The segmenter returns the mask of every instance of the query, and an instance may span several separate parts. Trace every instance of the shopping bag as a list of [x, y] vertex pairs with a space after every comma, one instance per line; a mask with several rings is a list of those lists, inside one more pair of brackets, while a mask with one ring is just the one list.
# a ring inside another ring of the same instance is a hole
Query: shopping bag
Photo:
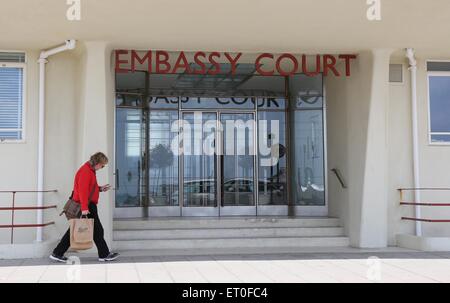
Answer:
[[70, 247], [74, 250], [85, 250], [90, 249], [93, 245], [94, 219], [82, 218], [78, 219], [73, 219], [69, 220], [70, 226]]

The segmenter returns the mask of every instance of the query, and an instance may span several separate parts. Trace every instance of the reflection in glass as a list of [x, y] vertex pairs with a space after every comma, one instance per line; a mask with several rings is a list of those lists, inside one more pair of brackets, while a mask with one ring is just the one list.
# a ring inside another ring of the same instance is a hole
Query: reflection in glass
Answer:
[[[254, 193], [254, 159], [255, 155], [254, 148], [254, 114], [250, 113], [246, 114], [241, 113], [239, 114], [221, 114], [221, 122], [223, 126], [223, 155], [221, 156], [222, 174], [222, 202], [223, 206], [251, 206], [255, 204]], [[242, 123], [249, 127], [239, 127], [236, 121], [244, 122]], [[244, 124], [248, 122], [251, 124]]]
[[431, 142], [436, 143], [443, 143], [450, 142], [450, 134], [446, 135], [438, 135], [432, 134], [431, 137]]
[[295, 131], [294, 141], [295, 157], [295, 162], [293, 170], [294, 180], [294, 200], [296, 205], [325, 205], [324, 172], [324, 152], [323, 129], [323, 115], [322, 110], [297, 110], [294, 115]]
[[192, 113], [184, 113], [183, 118], [190, 127], [183, 125], [184, 131], [183, 142], [184, 152], [183, 157], [184, 163], [183, 202], [183, 206], [190, 207], [197, 207], [216, 206], [217, 195], [216, 184], [216, 159], [215, 154], [204, 153], [202, 143], [212, 136], [215, 142], [215, 129], [207, 127], [206, 123], [209, 121], [216, 121], [217, 117], [216, 113], [203, 113], [199, 116]]
[[285, 98], [281, 97], [261, 97], [257, 99], [257, 101], [258, 109], [261, 110], [265, 109], [266, 110], [282, 110], [286, 108], [286, 102]]
[[[286, 175], [287, 169], [286, 160], [287, 156], [286, 139], [285, 128], [286, 130], [285, 119], [285, 111], [262, 111], [258, 113], [259, 121], [267, 120], [267, 125], [266, 129], [259, 129], [259, 132], [267, 131], [267, 142], [260, 142], [259, 147], [261, 143], [268, 147], [274, 146], [274, 147], [278, 146], [278, 161], [275, 161], [271, 166], [261, 165], [261, 159], [270, 158], [271, 154], [267, 155], [259, 154], [259, 186], [258, 190], [259, 194], [258, 201], [259, 205], [287, 205], [288, 201], [287, 192], [287, 179]], [[278, 122], [278, 135], [272, 127], [274, 123], [272, 122]], [[259, 134], [258, 139], [260, 140], [264, 140], [263, 136]], [[264, 125], [260, 124], [259, 123], [260, 128]]]
[[143, 130], [144, 124], [142, 121], [142, 114], [140, 109], [132, 109], [116, 108], [116, 165], [118, 176], [117, 175], [116, 207], [136, 207], [140, 206], [144, 195], [141, 190], [142, 182], [142, 165], [141, 150], [143, 142]]
[[132, 94], [126, 93], [122, 94], [117, 92], [116, 97], [116, 104], [117, 106], [128, 107], [142, 107], [143, 105], [142, 99], [142, 95], [138, 94]]
[[299, 92], [297, 96], [295, 102], [296, 100], [295, 106], [300, 109], [317, 108], [322, 108], [323, 106], [323, 96], [317, 95], [316, 93], [312, 92]]
[[136, 72], [124, 73], [116, 73], [115, 86], [116, 92], [133, 93], [141, 93], [141, 94], [145, 93], [146, 83], [146, 76], [147, 78], [146, 72], [140, 71], [134, 71]]
[[293, 96], [302, 95], [316, 95], [323, 96], [323, 77], [321, 73], [316, 76], [311, 77], [304, 74], [296, 74], [289, 77], [289, 84], [291, 93]]
[[178, 109], [178, 107], [179, 97], [177, 96], [172, 96], [174, 97], [168, 96], [150, 96], [148, 99], [148, 104], [151, 109]]
[[172, 152], [171, 147], [172, 139], [176, 136], [176, 132], [171, 132], [171, 124], [178, 119], [178, 111], [150, 111], [149, 142], [149, 206], [173, 206], [178, 205], [178, 157]]
[[187, 109], [251, 109], [255, 108], [255, 100], [251, 97], [181, 97], [181, 107]]

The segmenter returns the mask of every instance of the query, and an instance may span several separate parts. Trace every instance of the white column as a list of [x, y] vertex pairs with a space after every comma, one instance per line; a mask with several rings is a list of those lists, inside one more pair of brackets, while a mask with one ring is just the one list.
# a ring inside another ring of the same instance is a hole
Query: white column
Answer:
[[359, 242], [360, 247], [387, 247], [388, 202], [387, 165], [388, 161], [387, 138], [387, 115], [389, 96], [389, 66], [391, 50], [380, 49], [372, 51], [372, 64], [371, 77], [367, 78], [371, 81], [367, 110], [368, 112], [364, 166], [361, 211]]
[[[85, 42], [84, 66], [80, 75], [81, 85], [80, 89], [82, 92], [81, 97], [80, 118], [79, 123], [81, 134], [79, 138], [80, 144], [80, 166], [83, 161], [87, 161], [92, 154], [99, 151], [104, 152], [110, 160], [108, 166], [104, 169], [97, 172], [97, 178], [99, 185], [110, 183], [114, 188], [114, 178], [113, 174], [114, 156], [114, 93], [113, 72], [111, 68], [111, 50], [107, 42]], [[111, 245], [112, 233], [112, 225], [113, 201], [114, 193], [112, 190], [107, 193], [101, 193], [98, 207], [100, 219], [105, 230], [105, 238]]]

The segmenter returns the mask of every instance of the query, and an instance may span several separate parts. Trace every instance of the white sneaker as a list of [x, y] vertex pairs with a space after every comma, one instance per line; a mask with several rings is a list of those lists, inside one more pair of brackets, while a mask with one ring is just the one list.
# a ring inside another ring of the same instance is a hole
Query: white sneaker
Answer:
[[114, 253], [110, 252], [108, 256], [104, 258], [99, 258], [98, 260], [101, 262], [113, 261], [117, 259], [119, 256], [119, 254], [118, 253]]

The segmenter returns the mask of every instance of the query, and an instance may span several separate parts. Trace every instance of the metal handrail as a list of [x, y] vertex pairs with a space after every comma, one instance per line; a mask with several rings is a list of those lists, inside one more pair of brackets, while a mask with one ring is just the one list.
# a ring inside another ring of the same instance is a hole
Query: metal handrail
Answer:
[[[399, 188], [398, 190], [400, 194], [400, 200], [399, 204], [402, 206], [415, 206], [438, 207], [450, 207], [450, 203], [448, 202], [436, 203], [438, 202], [425, 202], [417, 201], [419, 202], [403, 201], [403, 192], [406, 191], [450, 191], [450, 188]], [[432, 219], [412, 217], [401, 217], [402, 220], [406, 220], [419, 222], [438, 223], [450, 223], [450, 219]]]
[[56, 209], [57, 207], [56, 205], [42, 206], [28, 206], [16, 207], [15, 202], [16, 194], [21, 193], [56, 193], [57, 190], [31, 191], [27, 190], [0, 190], [0, 193], [12, 193], [12, 200], [11, 207], [0, 207], [0, 211], [11, 211], [11, 224], [7, 225], [0, 225], [0, 229], [3, 228], [11, 228], [11, 244], [15, 243], [14, 242], [14, 228], [45, 227], [56, 223], [53, 221], [41, 224], [14, 224], [15, 215], [15, 211], [28, 210], [39, 210], [52, 209], [52, 208]]
[[335, 174], [335, 175], [341, 185], [342, 188], [346, 189], [347, 187], [346, 183], [343, 176], [342, 175], [341, 171], [337, 168], [334, 168], [330, 170]]

